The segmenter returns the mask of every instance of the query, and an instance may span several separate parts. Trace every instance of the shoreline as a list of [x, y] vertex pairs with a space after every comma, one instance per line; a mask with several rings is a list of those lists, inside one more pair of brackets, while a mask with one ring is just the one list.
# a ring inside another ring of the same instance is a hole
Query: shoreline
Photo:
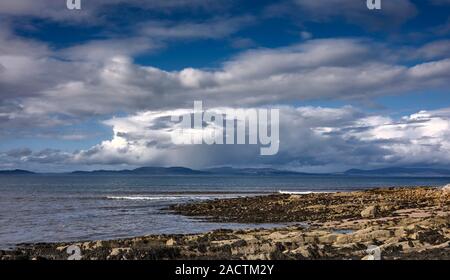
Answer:
[[383, 259], [450, 259], [450, 191], [438, 188], [418, 187], [416, 188], [393, 188], [348, 192], [297, 194], [274, 194], [260, 196], [218, 199], [170, 206], [167, 210], [174, 213], [215, 222], [227, 223], [298, 223], [299, 225], [283, 226], [267, 229], [229, 230], [225, 229], [196, 234], [175, 234], [153, 235], [103, 241], [67, 242], [28, 244], [20, 244], [13, 250], [0, 252], [0, 259], [66, 259], [70, 257], [66, 250], [72, 245], [78, 246], [82, 259], [98, 260], [131, 259], [299, 259], [357, 259], [368, 258], [368, 246], [377, 246]]

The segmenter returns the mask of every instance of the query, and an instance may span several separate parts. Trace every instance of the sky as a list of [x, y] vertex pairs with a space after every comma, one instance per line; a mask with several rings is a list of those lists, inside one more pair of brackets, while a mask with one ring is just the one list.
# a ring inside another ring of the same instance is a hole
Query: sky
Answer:
[[[143, 166], [183, 166], [197, 169], [222, 166], [245, 167], [268, 167], [309, 172], [332, 172], [355, 168], [367, 169], [398, 166], [450, 168], [450, 0], [382, 0], [382, 10], [368, 10], [365, 0], [283, 0], [279, 1], [221, 0], [88, 0], [81, 0], [81, 10], [68, 10], [65, 0], [16, 0], [0, 2], [0, 169], [25, 169], [44, 172], [100, 169], [119, 169]], [[174, 112], [193, 109], [194, 100], [201, 100], [206, 108], [276, 108], [280, 110], [280, 144], [278, 154], [262, 157], [258, 145], [175, 145], [170, 137], [176, 124], [169, 121]]]

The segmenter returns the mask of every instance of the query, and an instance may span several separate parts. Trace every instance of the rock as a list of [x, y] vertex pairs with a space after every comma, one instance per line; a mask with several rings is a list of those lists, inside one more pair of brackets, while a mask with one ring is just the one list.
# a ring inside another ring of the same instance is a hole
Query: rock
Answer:
[[337, 245], [346, 244], [351, 242], [353, 238], [353, 236], [349, 235], [338, 235], [336, 240], [335, 243]]
[[293, 201], [297, 200], [300, 200], [301, 198], [301, 196], [299, 195], [290, 195], [288, 199], [288, 200], [292, 200], [290, 201], [295, 200]]
[[82, 248], [83, 250], [87, 250], [90, 249], [91, 243], [92, 242], [86, 242], [82, 243], [81, 249]]
[[318, 239], [320, 243], [333, 243], [337, 241], [338, 235], [336, 234], [331, 233], [331, 234], [324, 235], [319, 237]]
[[391, 237], [392, 236], [390, 231], [388, 230], [374, 230], [369, 232], [361, 231], [356, 232], [353, 236], [353, 240], [357, 242], [368, 242], [372, 240], [385, 240]]
[[419, 226], [415, 224], [411, 224], [407, 226], [406, 225], [406, 230], [409, 231], [415, 231], [420, 230]]
[[101, 248], [105, 246], [105, 242], [103, 241], [97, 241], [92, 245], [92, 249], [96, 249]]
[[419, 239], [419, 234], [416, 232], [412, 233], [409, 237], [410, 239], [417, 240]]
[[309, 248], [302, 247], [300, 247], [292, 251], [292, 253], [301, 255], [301, 256], [305, 258], [309, 258], [311, 255], [308, 249]]
[[360, 212], [362, 218], [375, 218], [378, 212], [378, 207], [375, 205], [365, 208], [361, 213]]
[[396, 229], [395, 228], [394, 235], [395, 236], [398, 238], [403, 238], [407, 237], [407, 233], [405, 229], [401, 227], [400, 227]]
[[261, 253], [263, 254], [255, 255], [251, 255], [246, 258], [249, 260], [268, 260], [270, 259], [268, 255], [269, 254], [267, 254]]
[[111, 250], [110, 257], [115, 256], [117, 256], [123, 252], [127, 252], [131, 249], [129, 248], [114, 248]]
[[174, 243], [176, 243], [174, 239], [170, 238], [172, 239], [167, 240], [166, 242], [166, 246], [172, 246], [176, 244]]
[[347, 193], [328, 193], [297, 195], [274, 194], [272, 195], [231, 199], [221, 199], [204, 202], [172, 205], [168, 208], [176, 213], [189, 216], [208, 217], [208, 221], [225, 222], [252, 223], [274, 223], [307, 222], [316, 221], [321, 222], [348, 219], [361, 219], [361, 210], [376, 203], [375, 209], [368, 211], [367, 217], [389, 217], [398, 216], [397, 211], [407, 210], [411, 208], [420, 208], [438, 206], [442, 206], [443, 199], [448, 195], [435, 188], [417, 187], [419, 188], [391, 188], [377, 189]]
[[69, 246], [58, 246], [60, 247], [56, 247], [57, 252], [58, 251], [62, 251], [60, 252], [67, 250], [65, 249]]
[[377, 230], [372, 232], [368, 235], [373, 239], [379, 239], [384, 240], [390, 238], [392, 236], [391, 231], [387, 230]]
[[406, 251], [412, 248], [413, 243], [409, 241], [405, 241], [403, 242], [399, 242], [398, 245], [402, 247], [400, 248], [404, 251]]
[[393, 205], [381, 205], [380, 208], [381, 211], [386, 212], [391, 212], [395, 210], [395, 206]]
[[119, 248], [113, 248], [111, 251], [110, 256], [116, 256], [120, 254], [121, 249]]
[[442, 188], [442, 191], [445, 193], [450, 193], [450, 184], [448, 184]]

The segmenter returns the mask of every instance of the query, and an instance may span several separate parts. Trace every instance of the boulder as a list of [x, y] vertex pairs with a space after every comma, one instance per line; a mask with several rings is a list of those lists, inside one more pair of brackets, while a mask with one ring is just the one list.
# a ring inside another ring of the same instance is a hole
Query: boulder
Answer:
[[365, 208], [363, 211], [362, 210], [360, 214], [362, 218], [375, 218], [378, 212], [378, 207], [375, 205]]
[[174, 246], [176, 242], [175, 241], [172, 237], [171, 239], [170, 239], [166, 241], [166, 246]]
[[121, 248], [113, 248], [111, 251], [110, 256], [116, 256], [120, 254], [123, 249]]
[[446, 193], [450, 193], [450, 184], [448, 184], [442, 188], [442, 191]]
[[300, 247], [292, 251], [293, 254], [298, 254], [305, 258], [309, 258], [311, 257], [311, 253], [309, 252], [308, 247]]
[[[56, 247], [57, 252], [58, 251], [62, 251], [61, 252], [66, 250], [68, 246], [58, 246], [60, 247]], [[1, 251], [0, 254], [1, 256]]]
[[104, 247], [106, 244], [106, 242], [102, 241], [98, 240], [100, 241], [95, 241], [95, 243], [90, 247], [93, 249], [98, 249]]
[[132, 249], [130, 248], [112, 248], [109, 257], [113, 257], [118, 256], [121, 254], [129, 252]]

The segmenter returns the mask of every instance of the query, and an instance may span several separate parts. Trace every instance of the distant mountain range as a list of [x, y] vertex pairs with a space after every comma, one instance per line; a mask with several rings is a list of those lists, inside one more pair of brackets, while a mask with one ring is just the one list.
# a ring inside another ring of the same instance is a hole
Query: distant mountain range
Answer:
[[208, 172], [190, 169], [191, 168], [179, 167], [142, 167], [137, 169], [129, 170], [116, 170], [118, 171], [110, 170], [106, 170], [84, 171], [77, 171], [71, 172], [71, 174], [78, 175], [103, 175], [112, 174], [135, 175], [193, 175], [208, 174]]
[[254, 176], [258, 175], [262, 176], [263, 175], [316, 175], [314, 174], [290, 171], [286, 171], [269, 168], [241, 168], [243, 169], [229, 167], [213, 168], [202, 170], [196, 170], [188, 168], [182, 167], [144, 167], [131, 170], [120, 170], [116, 171], [106, 170], [84, 171], [75, 171], [70, 174], [81, 174], [79, 175], [94, 174], [104, 175], [111, 174], [138, 175], [254, 175]]
[[450, 176], [450, 170], [443, 169], [427, 168], [412, 168], [395, 167], [391, 168], [386, 168], [370, 170], [351, 169], [343, 173], [343, 174], [351, 176], [397, 176], [401, 177], [406, 176], [412, 176], [435, 177], [445, 177]]
[[[182, 167], [140, 167], [142, 168], [119, 170], [105, 170], [83, 171], [76, 171], [68, 173], [61, 173], [59, 174], [82, 175], [159, 175], [163, 176], [174, 175], [218, 175], [241, 176], [373, 176], [396, 177], [450, 177], [450, 170], [430, 168], [410, 168], [398, 167], [369, 170], [355, 169], [351, 169], [341, 173], [308, 173], [291, 171], [268, 168], [235, 168], [229, 167], [211, 168], [203, 170], [198, 170]], [[17, 169], [15, 170], [8, 170], [0, 171], [0, 175], [29, 175], [40, 174], [30, 171]]]
[[210, 173], [226, 175], [287, 175], [317, 175], [317, 174], [298, 172], [292, 171], [280, 170], [269, 168], [242, 168], [222, 167], [220, 168], [212, 168], [204, 170]]
[[35, 173], [30, 171], [24, 170], [17, 169], [13, 170], [0, 170], [0, 175], [24, 175], [37, 174]]

